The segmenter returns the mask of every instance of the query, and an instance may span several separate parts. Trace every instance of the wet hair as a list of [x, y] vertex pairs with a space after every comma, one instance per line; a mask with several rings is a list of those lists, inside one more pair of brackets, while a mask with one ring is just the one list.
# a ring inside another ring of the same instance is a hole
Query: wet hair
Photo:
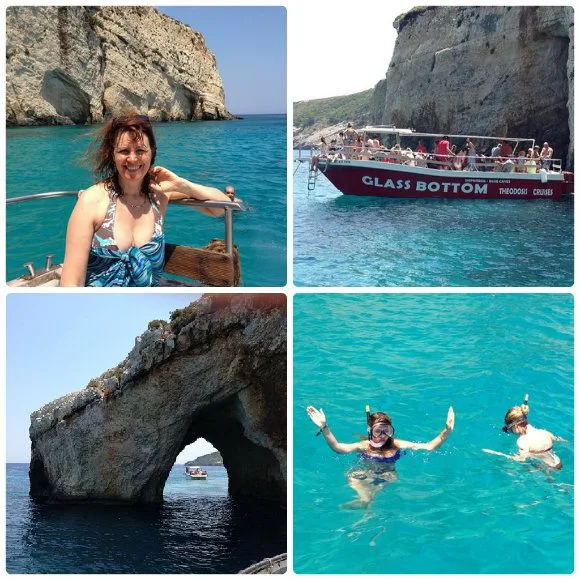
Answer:
[[517, 425], [528, 426], [527, 416], [528, 412], [528, 408], [524, 405], [519, 405], [509, 409], [505, 415], [504, 420], [504, 427], [501, 429], [505, 432], [510, 432]]
[[[122, 134], [128, 133], [131, 141], [142, 141], [145, 134], [148, 138], [152, 155], [151, 160], [152, 167], [156, 156], [157, 146], [151, 123], [147, 116], [131, 112], [124, 112], [118, 116], [112, 117], [95, 135], [95, 140], [100, 143], [93, 155], [94, 159], [94, 175], [103, 182], [109, 194], [119, 196], [123, 194], [118, 178], [118, 174], [115, 162], [115, 149], [118, 141]], [[150, 188], [150, 177], [148, 173], [143, 180], [141, 187], [142, 193], [147, 194]]]

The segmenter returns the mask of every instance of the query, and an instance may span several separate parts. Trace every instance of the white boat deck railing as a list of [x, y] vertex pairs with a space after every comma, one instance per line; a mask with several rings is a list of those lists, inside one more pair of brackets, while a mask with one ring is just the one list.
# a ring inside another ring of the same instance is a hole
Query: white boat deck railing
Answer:
[[519, 173], [537, 173], [540, 169], [544, 169], [550, 173], [562, 173], [562, 159], [526, 158], [514, 156], [498, 157], [489, 157], [481, 155], [473, 156], [465, 156], [465, 164], [460, 167], [454, 167], [454, 160], [458, 157], [449, 155], [445, 160], [437, 159], [438, 155], [434, 153], [423, 154], [409, 150], [394, 150], [380, 147], [376, 148], [366, 147], [360, 149], [348, 146], [334, 148], [330, 147], [324, 150], [318, 147], [310, 148], [307, 156], [302, 154], [304, 149], [299, 148], [297, 162], [309, 162], [313, 168], [317, 161], [333, 161], [345, 159], [382, 162], [435, 169], [445, 169], [459, 171], [483, 171]]

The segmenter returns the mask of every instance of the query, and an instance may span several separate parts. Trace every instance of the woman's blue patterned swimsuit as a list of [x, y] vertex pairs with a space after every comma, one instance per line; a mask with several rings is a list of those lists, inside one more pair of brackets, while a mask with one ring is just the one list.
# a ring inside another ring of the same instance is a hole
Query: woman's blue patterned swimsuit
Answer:
[[164, 246], [163, 218], [159, 208], [150, 194], [149, 198], [155, 217], [154, 229], [152, 239], [141, 247], [131, 247], [126, 250], [119, 250], [115, 242], [113, 233], [116, 213], [117, 195], [111, 195], [104, 221], [98, 231], [94, 234], [89, 256], [85, 286], [107, 287], [114, 286], [132, 286], [145, 287], [158, 285], [164, 265]]

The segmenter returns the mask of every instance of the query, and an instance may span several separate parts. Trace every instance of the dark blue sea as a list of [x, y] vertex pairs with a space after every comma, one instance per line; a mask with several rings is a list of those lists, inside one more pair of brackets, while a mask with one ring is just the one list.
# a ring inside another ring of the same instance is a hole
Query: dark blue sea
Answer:
[[184, 465], [175, 465], [166, 482], [163, 505], [146, 507], [103, 505], [51, 505], [34, 502], [29, 497], [28, 464], [6, 464], [6, 566], [8, 573], [54, 573], [195, 574], [235, 573], [264, 558], [286, 552], [286, 511], [278, 505], [257, 502], [243, 503], [229, 499], [227, 492], [227, 475], [224, 467], [208, 467], [209, 477], [204, 481], [195, 481], [184, 477]]
[[314, 191], [308, 191], [308, 166], [304, 163], [294, 169], [294, 281], [297, 286], [352, 287], [458, 287], [567, 287], [573, 285], [574, 257], [574, 197], [562, 201], [542, 200], [390, 199], [374, 197], [360, 197], [343, 195], [320, 173]]
[[[164, 166], [192, 181], [222, 189], [233, 183], [239, 196], [251, 209], [234, 217], [234, 240], [240, 251], [243, 282], [244, 286], [282, 286], [286, 284], [287, 150], [287, 115], [248, 115], [243, 120], [187, 123], [161, 123], [154, 126], [158, 147], [156, 164]], [[6, 133], [6, 194], [7, 198], [43, 192], [85, 189], [94, 182], [91, 172], [82, 159], [91, 140], [92, 127], [34, 127], [30, 128], [7, 128]], [[61, 262], [64, 256], [66, 226], [74, 204], [74, 198], [55, 198], [8, 206], [6, 215], [7, 249], [7, 279], [12, 279], [26, 272], [21, 265], [31, 260], [39, 267], [44, 265], [46, 254], [55, 253], [54, 263]], [[166, 238], [168, 242], [201, 247], [215, 237], [224, 238], [224, 223], [222, 218], [210, 218], [188, 208], [176, 206], [169, 208], [166, 221]]]

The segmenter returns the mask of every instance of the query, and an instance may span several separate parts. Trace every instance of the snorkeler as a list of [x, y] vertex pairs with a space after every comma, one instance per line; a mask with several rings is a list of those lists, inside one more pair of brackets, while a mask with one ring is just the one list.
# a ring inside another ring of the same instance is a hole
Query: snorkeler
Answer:
[[455, 418], [453, 408], [449, 407], [446, 424], [441, 433], [428, 443], [409, 442], [395, 437], [391, 419], [388, 415], [382, 412], [370, 413], [369, 405], [366, 407], [367, 419], [367, 439], [354, 443], [339, 443], [329, 428], [323, 411], [308, 405], [307, 414], [320, 431], [316, 435], [322, 434], [328, 445], [336, 453], [345, 454], [358, 452], [362, 464], [361, 468], [347, 471], [348, 484], [358, 495], [358, 499], [343, 505], [342, 507], [357, 508], [368, 508], [378, 491], [390, 483], [398, 479], [395, 469], [395, 463], [400, 459], [402, 450], [422, 450], [431, 451], [438, 448], [447, 438], [454, 427]]
[[562, 469], [562, 463], [560, 459], [553, 451], [553, 442], [565, 442], [566, 440], [556, 436], [547, 430], [534, 428], [528, 421], [529, 408], [528, 403], [529, 398], [526, 394], [522, 405], [510, 408], [506, 413], [502, 430], [507, 433], [513, 433], [519, 435], [517, 442], [518, 454], [510, 455], [488, 449], [482, 449], [484, 452], [505, 457], [514, 461], [523, 462], [527, 460], [538, 460], [551, 469]]

